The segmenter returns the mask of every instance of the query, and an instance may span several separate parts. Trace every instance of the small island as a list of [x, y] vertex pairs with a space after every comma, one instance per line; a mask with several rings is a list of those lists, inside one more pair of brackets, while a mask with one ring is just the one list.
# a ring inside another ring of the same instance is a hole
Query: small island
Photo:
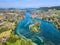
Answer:
[[40, 32], [40, 24], [42, 23], [39, 22], [37, 22], [34, 24], [29, 25], [30, 32], [31, 31], [35, 33], [38, 32], [36, 33]]

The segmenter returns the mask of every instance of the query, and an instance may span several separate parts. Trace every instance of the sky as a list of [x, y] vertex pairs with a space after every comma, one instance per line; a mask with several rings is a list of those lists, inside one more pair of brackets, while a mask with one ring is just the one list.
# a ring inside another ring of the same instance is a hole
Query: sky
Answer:
[[0, 0], [0, 8], [34, 8], [45, 7], [56, 6], [60, 6], [60, 0]]

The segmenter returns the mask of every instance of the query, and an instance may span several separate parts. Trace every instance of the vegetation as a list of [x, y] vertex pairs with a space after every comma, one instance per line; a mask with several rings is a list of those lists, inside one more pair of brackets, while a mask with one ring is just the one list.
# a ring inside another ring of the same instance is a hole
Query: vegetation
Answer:
[[60, 7], [59, 9], [60, 6], [56, 6], [58, 7], [47, 7], [41, 8], [37, 10], [33, 11], [31, 17], [34, 18], [34, 17], [37, 18], [50, 22], [52, 22], [59, 31], [60, 29]]
[[6, 43], [8, 44], [6, 45], [37, 45], [33, 42], [31, 41], [33, 40], [28, 39], [24, 39], [17, 36], [16, 34], [12, 33], [10, 37], [11, 38], [8, 38]]
[[[18, 22], [24, 18], [24, 11], [20, 10], [14, 10], [16, 9], [13, 10], [9, 9], [7, 10], [4, 9], [0, 10], [0, 45], [38, 45], [36, 44], [30, 39], [24, 39], [20, 37], [19, 37], [15, 34], [13, 33], [15, 32], [13, 32]], [[51, 22], [56, 26], [56, 28], [60, 30], [60, 6], [56, 7], [48, 7], [40, 8], [34, 11], [33, 11], [31, 15], [33, 15], [33, 18], [35, 16], [36, 17], [46, 21]], [[30, 25], [29, 24], [29, 28], [31, 32], [36, 33], [40, 32], [40, 25], [41, 23], [40, 22], [36, 22], [36, 20], [31, 20], [35, 23]], [[48, 45], [46, 42], [45, 45]], [[49, 42], [47, 43], [51, 43], [52, 42]], [[39, 39], [41, 39], [40, 37]], [[52, 45], [54, 44], [50, 44]], [[43, 41], [42, 40], [42, 42], [43, 42]]]
[[52, 22], [56, 27], [56, 28], [60, 30], [60, 16], [56, 16], [56, 17], [44, 18], [41, 19], [43, 20], [47, 20], [45, 21]]
[[37, 22], [37, 23], [30, 25], [29, 28], [32, 32], [39, 32], [40, 30], [40, 22]]
[[31, 41], [33, 40], [28, 39], [24, 39], [20, 37], [19, 37], [15, 34], [13, 33], [15, 32], [13, 32], [18, 22], [24, 18], [24, 12], [20, 10], [0, 10], [0, 18], [1, 16], [0, 21], [0, 45], [37, 45], [33, 42]]
[[[33, 40], [28, 39], [24, 39], [20, 37], [19, 37], [15, 34], [14, 34], [13, 30], [12, 32], [7, 32], [10, 33], [10, 37], [7, 38], [6, 41], [1, 41], [0, 39], [0, 45], [38, 45], [36, 44], [33, 42], [31, 41]], [[9, 35], [8, 33], [7, 35]], [[0, 36], [1, 36], [1, 35], [0, 34]]]

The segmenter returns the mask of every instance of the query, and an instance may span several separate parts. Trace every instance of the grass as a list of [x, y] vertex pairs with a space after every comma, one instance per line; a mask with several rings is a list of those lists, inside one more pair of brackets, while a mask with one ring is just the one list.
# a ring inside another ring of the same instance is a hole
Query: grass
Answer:
[[9, 31], [5, 31], [0, 34], [0, 38], [5, 37], [9, 37], [11, 33], [11, 30], [7, 30]]
[[33, 41], [26, 39], [28, 40], [22, 39], [18, 39], [20, 40], [16, 40], [16, 41], [12, 43], [13, 42], [7, 42], [7, 45], [36, 45], [36, 44], [32, 42]]
[[20, 38], [16, 35], [12, 34], [10, 38], [8, 40], [7, 38], [7, 42], [6, 40], [7, 45], [37, 45], [30, 39], [24, 39], [20, 37]]
[[7, 45], [20, 45], [20, 40], [17, 40], [17, 41], [13, 43], [7, 42]]

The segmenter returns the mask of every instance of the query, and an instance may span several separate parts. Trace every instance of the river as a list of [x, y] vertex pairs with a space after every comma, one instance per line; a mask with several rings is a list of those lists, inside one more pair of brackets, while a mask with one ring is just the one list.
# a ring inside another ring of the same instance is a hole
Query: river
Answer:
[[[16, 34], [21, 37], [24, 38], [26, 38], [31, 39], [31, 40], [39, 45], [44, 45], [45, 40], [47, 43], [49, 41], [55, 44], [55, 45], [59, 45], [60, 41], [60, 34], [58, 30], [59, 29], [56, 29], [54, 25], [50, 22], [49, 22], [36, 18], [33, 20], [37, 20], [36, 21], [41, 23], [40, 28], [40, 32], [36, 33], [31, 32], [29, 29], [29, 25], [34, 24], [36, 22], [32, 22], [33, 18], [30, 17], [31, 12], [30, 14], [30, 12], [25, 12], [25, 19], [24, 19], [18, 23], [15, 30], [15, 34]], [[42, 38], [43, 42], [41, 40]]]

